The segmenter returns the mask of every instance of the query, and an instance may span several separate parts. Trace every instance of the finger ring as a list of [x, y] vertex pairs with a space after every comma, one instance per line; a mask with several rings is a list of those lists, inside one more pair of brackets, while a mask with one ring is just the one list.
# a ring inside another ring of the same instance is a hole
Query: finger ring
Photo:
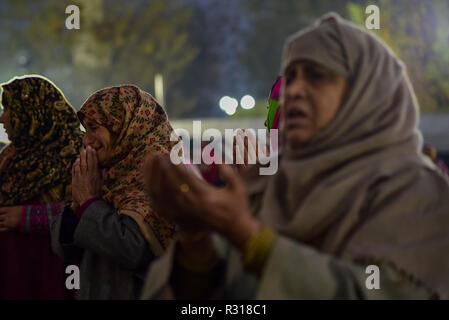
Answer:
[[185, 193], [189, 191], [190, 189], [188, 184], [184, 183], [180, 185], [180, 189], [182, 193], [183, 192]]

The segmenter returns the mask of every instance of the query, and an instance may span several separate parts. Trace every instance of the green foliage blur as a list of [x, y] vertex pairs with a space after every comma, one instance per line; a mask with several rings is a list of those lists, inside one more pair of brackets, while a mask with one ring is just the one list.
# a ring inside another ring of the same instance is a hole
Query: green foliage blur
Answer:
[[[197, 101], [193, 98], [186, 95], [178, 84], [182, 80], [183, 72], [192, 62], [198, 54], [200, 48], [192, 42], [188, 31], [192, 18], [193, 11], [176, 0], [130, 1], [124, 5], [123, 1], [83, 0], [66, 1], [54, 0], [45, 0], [38, 2], [19, 0], [7, 0], [2, 9], [1, 24], [7, 29], [6, 40], [8, 53], [12, 56], [25, 52], [27, 56], [17, 58], [23, 60], [23, 73], [37, 73], [46, 75], [53, 79], [70, 98], [71, 103], [78, 109], [89, 95], [99, 89], [108, 86], [132, 83], [149, 92], [154, 93], [154, 78], [156, 73], [163, 74], [165, 90], [171, 94], [167, 96], [167, 104], [182, 105], [184, 113], [191, 111]], [[80, 9], [80, 30], [66, 30], [64, 21], [68, 16], [65, 12], [65, 7], [70, 4], [77, 5]], [[69, 79], [70, 86], [65, 85]]]
[[[444, 111], [449, 111], [449, 0], [439, 0], [425, 1], [421, 0], [395, 1], [379, 0], [378, 4], [381, 9], [381, 29], [372, 31], [387, 43], [400, 58], [406, 63], [408, 74], [413, 84], [423, 112]], [[348, 7], [349, 18], [360, 25], [364, 26], [364, 6], [349, 2]]]
[[[422, 111], [427, 112], [449, 111], [449, 0], [355, 0], [351, 1], [337, 0], [333, 1], [319, 0], [309, 0], [297, 1], [291, 0], [273, 1], [245, 0], [246, 15], [254, 29], [244, 34], [247, 50], [241, 52], [241, 61], [249, 68], [250, 82], [255, 82], [259, 79], [274, 78], [279, 71], [280, 59], [283, 47], [283, 43], [287, 36], [308, 25], [321, 15], [329, 11], [334, 11], [360, 25], [364, 28], [367, 15], [364, 9], [369, 5], [377, 5], [380, 10], [380, 30], [371, 30], [390, 46], [395, 53], [405, 62]], [[255, 86], [254, 90], [259, 96], [270, 90], [271, 83], [267, 82], [262, 86]]]

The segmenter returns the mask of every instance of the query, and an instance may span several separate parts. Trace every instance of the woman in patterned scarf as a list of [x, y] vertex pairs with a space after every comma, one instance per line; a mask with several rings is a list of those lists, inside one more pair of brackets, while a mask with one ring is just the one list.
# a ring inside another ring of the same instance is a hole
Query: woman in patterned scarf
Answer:
[[73, 203], [71, 207], [67, 207], [55, 226], [54, 248], [63, 256], [67, 256], [72, 247], [85, 250], [81, 268], [81, 282], [78, 299], [136, 299], [143, 283], [142, 279], [149, 263], [153, 257], [162, 254], [174, 232], [174, 225], [160, 217], [152, 209], [149, 198], [144, 189], [140, 167], [146, 154], [168, 154], [177, 141], [170, 141], [173, 130], [164, 111], [151, 95], [131, 85], [103, 89], [93, 94], [84, 104], [78, 114], [79, 118], [86, 129], [86, 134], [83, 141], [86, 149], [81, 152], [80, 157], [73, 166]]
[[75, 111], [58, 88], [49, 80], [40, 76], [27, 76], [19, 78], [15, 78], [2, 85], [3, 90], [2, 99], [3, 112], [0, 118], [11, 142], [0, 152], [0, 261], [9, 261], [0, 265], [0, 297], [4, 299], [28, 299], [63, 298], [66, 294], [64, 286], [64, 272], [62, 261], [51, 252], [49, 235], [49, 221], [58, 211], [58, 205], [41, 205], [47, 203], [71, 202], [71, 167], [82, 145], [82, 135]]

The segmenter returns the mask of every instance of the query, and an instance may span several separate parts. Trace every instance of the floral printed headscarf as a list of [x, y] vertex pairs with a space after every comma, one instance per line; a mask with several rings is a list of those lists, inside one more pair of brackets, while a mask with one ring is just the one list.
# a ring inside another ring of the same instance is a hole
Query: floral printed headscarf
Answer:
[[105, 165], [106, 169], [106, 177], [103, 187], [103, 199], [113, 205], [119, 214], [125, 214], [133, 218], [138, 224], [143, 234], [149, 243], [154, 254], [160, 255], [174, 234], [174, 225], [157, 214], [152, 208], [149, 196], [145, 193], [141, 167], [145, 154], [168, 154], [177, 142], [169, 141], [173, 130], [163, 109], [151, 95], [132, 85], [125, 85], [117, 87], [106, 88], [96, 92], [88, 98], [78, 113], [81, 122], [88, 118], [105, 127], [115, 139], [115, 143], [112, 154]]
[[11, 111], [11, 125], [14, 132], [11, 143], [3, 149], [0, 155], [0, 206], [19, 205], [34, 199], [44, 202], [69, 201], [71, 197], [71, 167], [77, 156], [82, 145], [82, 134], [79, 121], [74, 110], [62, 93], [51, 81], [43, 77], [34, 75], [15, 78], [8, 82], [1, 85], [3, 90], [2, 97], [2, 107]]

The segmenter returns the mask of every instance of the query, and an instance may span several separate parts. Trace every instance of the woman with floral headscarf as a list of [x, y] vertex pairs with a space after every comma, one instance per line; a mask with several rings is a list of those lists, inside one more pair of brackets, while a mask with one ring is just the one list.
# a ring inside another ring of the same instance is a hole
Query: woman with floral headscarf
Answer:
[[76, 113], [63, 94], [52, 82], [42, 76], [23, 76], [2, 84], [2, 100], [3, 112], [0, 118], [11, 142], [0, 152], [0, 262], [0, 299], [61, 299], [68, 296], [65, 286], [65, 276], [62, 261], [51, 252], [49, 226], [54, 216], [61, 212], [65, 202], [71, 202], [71, 168], [82, 145], [82, 135]]
[[[274, 176], [258, 176], [258, 166], [253, 166], [244, 176], [244, 181], [227, 166], [220, 166], [223, 179], [228, 185], [224, 188], [215, 188], [204, 183], [187, 172], [183, 166], [172, 165], [169, 160], [157, 157], [151, 160], [146, 168], [148, 178], [161, 183], [148, 185], [148, 190], [160, 212], [177, 222], [183, 235], [167, 249], [167, 253], [151, 265], [144, 292], [143, 298], [196, 297], [221, 297], [247, 299], [449, 299], [449, 232], [449, 180], [422, 151], [422, 137], [418, 129], [418, 105], [402, 64], [380, 40], [337, 15], [333, 14], [324, 17], [311, 27], [290, 37], [286, 43], [282, 64], [281, 117], [280, 128], [282, 139], [279, 170]], [[196, 275], [196, 283], [189, 286], [181, 281], [187, 275]], [[179, 184], [186, 185], [185, 192], [179, 190]], [[212, 238], [213, 232], [218, 233], [222, 238]]]
[[166, 155], [177, 142], [170, 140], [173, 130], [164, 111], [151, 95], [132, 85], [126, 85], [99, 90], [87, 99], [78, 113], [79, 118], [86, 130], [83, 142], [85, 147], [72, 169], [73, 202], [71, 207], [67, 207], [54, 226], [54, 249], [64, 257], [81, 249], [84, 253], [81, 266], [79, 299], [133, 299], [138, 297], [146, 268], [153, 257], [162, 254], [174, 233], [174, 225], [157, 214], [152, 208], [149, 197], [144, 191], [142, 175], [140, 168], [144, 157], [147, 153]]

